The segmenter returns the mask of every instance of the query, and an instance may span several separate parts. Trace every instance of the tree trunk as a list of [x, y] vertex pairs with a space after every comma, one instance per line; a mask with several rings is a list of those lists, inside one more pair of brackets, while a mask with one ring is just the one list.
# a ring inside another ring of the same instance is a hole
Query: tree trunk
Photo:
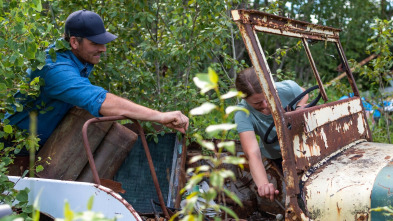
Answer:
[[381, 0], [380, 6], [381, 8], [381, 18], [383, 19], [387, 19], [386, 4], [386, 0]]

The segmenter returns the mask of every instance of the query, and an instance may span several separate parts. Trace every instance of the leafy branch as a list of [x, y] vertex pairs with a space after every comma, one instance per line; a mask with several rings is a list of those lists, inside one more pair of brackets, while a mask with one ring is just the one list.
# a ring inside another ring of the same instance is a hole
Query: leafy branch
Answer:
[[[227, 132], [236, 128], [236, 124], [231, 123], [229, 116], [236, 111], [248, 111], [243, 108], [232, 106], [225, 107], [225, 100], [235, 97], [241, 98], [242, 93], [232, 90], [223, 95], [220, 95], [218, 74], [210, 67], [207, 74], [197, 74], [194, 80], [202, 95], [207, 93], [212, 90], [217, 94], [218, 99], [218, 104], [208, 101], [190, 111], [190, 115], [194, 116], [201, 115], [207, 115], [216, 110], [221, 118], [216, 124], [207, 126], [205, 132], [215, 137], [219, 137], [219, 142], [206, 141], [200, 134], [196, 133], [194, 136], [199, 144], [214, 154], [208, 156], [198, 155], [190, 159], [189, 163], [194, 163], [200, 161], [208, 162], [209, 164], [187, 169], [187, 174], [193, 174], [184, 188], [182, 189], [181, 194], [186, 192], [190, 193], [185, 199], [183, 209], [174, 215], [171, 219], [172, 220], [179, 216], [183, 220], [197, 219], [200, 220], [206, 216], [206, 211], [211, 209], [220, 214], [224, 212], [225, 218], [229, 215], [238, 220], [238, 217], [234, 211], [227, 207], [224, 200], [228, 197], [242, 207], [242, 203], [236, 195], [225, 188], [225, 183], [226, 179], [230, 179], [235, 180], [236, 178], [233, 172], [222, 167], [225, 164], [230, 164], [237, 165], [242, 168], [246, 160], [236, 156], [235, 144], [234, 141], [229, 141], [225, 140]], [[204, 180], [209, 180], [209, 189], [204, 191], [192, 191]], [[214, 203], [214, 199], [224, 203], [223, 205]], [[215, 220], [221, 220], [221, 218], [215, 217]]]

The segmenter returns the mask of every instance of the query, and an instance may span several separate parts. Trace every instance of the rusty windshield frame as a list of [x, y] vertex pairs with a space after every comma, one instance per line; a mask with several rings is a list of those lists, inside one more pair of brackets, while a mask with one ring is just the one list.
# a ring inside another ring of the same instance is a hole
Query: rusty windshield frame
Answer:
[[[297, 219], [307, 219], [306, 215], [299, 206], [298, 198], [301, 193], [299, 177], [313, 166], [362, 139], [371, 141], [371, 133], [365, 115], [364, 109], [359, 96], [359, 92], [339, 38], [340, 29], [318, 25], [253, 10], [232, 10], [232, 17], [238, 26], [250, 58], [261, 85], [264, 94], [268, 102], [276, 128], [277, 133], [283, 159], [283, 169], [286, 187], [286, 217]], [[266, 57], [258, 38], [257, 33], [267, 33], [301, 39], [304, 48], [325, 104], [310, 108], [286, 113], [281, 104]], [[343, 101], [336, 101], [328, 103], [328, 98], [310, 50], [308, 41], [325, 41], [335, 43], [342, 65], [354, 94], [354, 97]], [[343, 133], [341, 139], [336, 139], [340, 131], [333, 128], [342, 128], [351, 125], [349, 130]], [[336, 114], [340, 109], [343, 114]], [[318, 118], [326, 117], [322, 121]], [[334, 139], [326, 139], [327, 136]]]

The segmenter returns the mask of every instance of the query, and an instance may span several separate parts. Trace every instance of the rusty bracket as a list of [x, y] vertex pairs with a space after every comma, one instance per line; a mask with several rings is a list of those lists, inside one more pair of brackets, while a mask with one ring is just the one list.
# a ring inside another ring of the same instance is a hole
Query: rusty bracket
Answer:
[[128, 119], [132, 120], [136, 125], [140, 135], [141, 139], [145, 152], [149, 165], [150, 170], [155, 187], [161, 208], [166, 218], [170, 220], [170, 216], [166, 207], [164, 201], [156, 173], [154, 167], [152, 159], [147, 143], [143, 129], [137, 120], [132, 119], [122, 116], [110, 116], [106, 117], [102, 117], [89, 119], [83, 126], [82, 130], [82, 134], [84, 143], [85, 150], [88, 158], [90, 167], [92, 171], [95, 183], [101, 186], [101, 183], [95, 164], [92, 152], [90, 146], [87, 134], [87, 129], [89, 125], [95, 123], [108, 121], [112, 121]]

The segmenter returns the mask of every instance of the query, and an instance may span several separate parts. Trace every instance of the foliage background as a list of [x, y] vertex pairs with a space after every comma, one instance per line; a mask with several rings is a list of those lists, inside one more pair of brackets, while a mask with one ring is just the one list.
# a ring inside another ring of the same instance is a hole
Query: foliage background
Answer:
[[[42, 0], [22, 1], [0, 1], [0, 23], [3, 28], [0, 31], [0, 115], [1, 119], [7, 111], [12, 112], [11, 104], [15, 105], [19, 111], [22, 107], [11, 96], [18, 90], [36, 97], [39, 92], [40, 79], [26, 79], [24, 73], [28, 67], [39, 68], [43, 65], [44, 57], [43, 51], [48, 45], [61, 37], [67, 16], [75, 10], [86, 9], [94, 11], [101, 15], [108, 30], [117, 35], [118, 39], [108, 45], [108, 50], [101, 63], [96, 66], [91, 82], [107, 89], [111, 92], [130, 99], [137, 103], [163, 111], [180, 110], [187, 114], [191, 108], [198, 106], [207, 100], [218, 100], [215, 94], [200, 95], [191, 80], [197, 73], [207, 72], [207, 68], [211, 67], [216, 70], [221, 80], [220, 90], [227, 91], [232, 87], [235, 76], [239, 70], [251, 65], [238, 29], [231, 19], [230, 9], [254, 9], [292, 18], [334, 27], [338, 27], [342, 29], [340, 38], [348, 59], [354, 64], [369, 56], [370, 53], [381, 53], [369, 40], [376, 36], [381, 36], [376, 29], [371, 28], [377, 17], [382, 21], [391, 19], [393, 2], [385, 0], [329, 0], [325, 1], [315, 0], [305, 1], [293, 0], [289, 1], [257, 0], [252, 1], [236, 0], [219, 0], [215, 1], [193, 0], [153, 0], [147, 1], [125, 0], [111, 1], [89, 0], [75, 1]], [[261, 43], [266, 51], [271, 53], [270, 66], [277, 79], [283, 79], [290, 76], [306, 87], [313, 83], [312, 71], [306, 64], [306, 60], [295, 53], [273, 52], [282, 48], [287, 40], [277, 38], [269, 39], [262, 36]], [[376, 83], [373, 63], [368, 69], [360, 69], [354, 72], [360, 90], [378, 94], [380, 88], [389, 86], [390, 68], [389, 63], [375, 73], [385, 72], [384, 78]], [[13, 148], [36, 141], [32, 138], [28, 139], [5, 122], [1, 122], [0, 137], [11, 137], [15, 142], [13, 147], [8, 149], [0, 142], [0, 148], [4, 154], [13, 150]], [[218, 120], [216, 115], [211, 115], [194, 119], [191, 123], [191, 132], [195, 132]], [[328, 92], [334, 100], [349, 92], [338, 82], [335, 89]], [[327, 62], [319, 67], [321, 73], [326, 69], [331, 69], [333, 64]], [[388, 46], [386, 50], [390, 52], [390, 37], [385, 34], [382, 38]], [[337, 76], [327, 74], [322, 77], [325, 82]], [[314, 53], [314, 60], [321, 60], [324, 54]], [[385, 30], [391, 31], [391, 24], [387, 21], [384, 26]], [[388, 133], [377, 140], [385, 142]], [[154, 131], [151, 123], [145, 123], [146, 127]], [[224, 101], [232, 104], [237, 103], [236, 99]], [[390, 54], [385, 53], [382, 58], [389, 58]], [[235, 133], [227, 136], [236, 138]], [[377, 125], [385, 127], [388, 123]]]
[[[391, 54], [393, 2], [389, 0], [310, 0], [306, 1], [294, 0], [217, 0], [213, 1], [199, 0], [120, 0], [113, 1], [93, 0], [33, 0], [29, 1], [7, 0], [0, 0], [0, 118], [3, 119], [6, 112], [13, 113], [15, 105], [17, 111], [21, 111], [23, 107], [16, 102], [13, 96], [17, 90], [35, 97], [39, 94], [40, 79], [27, 79], [24, 72], [29, 68], [39, 68], [43, 66], [45, 49], [62, 36], [65, 20], [71, 12], [82, 9], [92, 10], [101, 15], [108, 30], [117, 35], [118, 39], [107, 45], [108, 50], [100, 64], [96, 65], [91, 82], [107, 89], [113, 93], [132, 100], [137, 103], [162, 111], [181, 110], [187, 115], [192, 108], [199, 106], [207, 101], [214, 103], [221, 101], [215, 93], [200, 94], [191, 80], [199, 73], [206, 73], [210, 66], [216, 71], [220, 80], [219, 87], [223, 94], [232, 87], [237, 72], [242, 69], [251, 65], [236, 24], [231, 20], [230, 13], [231, 9], [255, 9], [287, 17], [342, 29], [340, 36], [347, 58], [351, 60], [352, 66], [374, 53], [380, 56], [367, 64], [354, 70], [355, 79], [360, 90], [367, 99], [378, 105], [391, 98], [391, 94], [384, 94], [385, 89], [391, 86], [392, 52]], [[297, 55], [302, 49], [298, 48], [297, 42], [293, 42], [294, 48], [286, 48], [287, 39], [260, 36], [261, 44], [269, 56], [269, 64], [276, 80], [290, 78], [295, 79], [303, 88], [313, 84], [312, 72], [305, 58]], [[8, 156], [24, 146], [37, 148], [37, 138], [24, 133], [9, 125], [7, 121], [0, 122], [0, 180], [7, 172], [7, 167], [13, 160]], [[382, 109], [382, 119], [372, 125], [374, 140], [378, 142], [390, 142], [391, 124], [392, 117]], [[328, 71], [337, 68], [337, 64], [324, 60], [325, 54], [322, 46], [317, 46], [313, 53], [314, 60], [322, 61], [318, 67], [320, 73], [328, 73], [321, 76], [325, 83], [337, 77]], [[191, 118], [190, 133], [199, 132], [206, 138], [211, 138], [210, 134], [203, 134], [202, 128], [220, 121], [220, 116], [212, 114]], [[336, 81], [328, 92], [330, 99], [335, 100], [349, 92], [347, 83]], [[9, 202], [27, 193], [22, 192], [0, 197], [0, 203]], [[144, 125], [152, 135], [158, 133], [149, 122]], [[236, 98], [225, 100], [225, 105], [232, 105], [238, 103]], [[0, 182], [0, 189], [7, 190], [11, 188], [7, 182]], [[13, 141], [9, 146], [1, 140], [6, 138]], [[225, 138], [236, 138], [236, 134], [227, 133]]]

